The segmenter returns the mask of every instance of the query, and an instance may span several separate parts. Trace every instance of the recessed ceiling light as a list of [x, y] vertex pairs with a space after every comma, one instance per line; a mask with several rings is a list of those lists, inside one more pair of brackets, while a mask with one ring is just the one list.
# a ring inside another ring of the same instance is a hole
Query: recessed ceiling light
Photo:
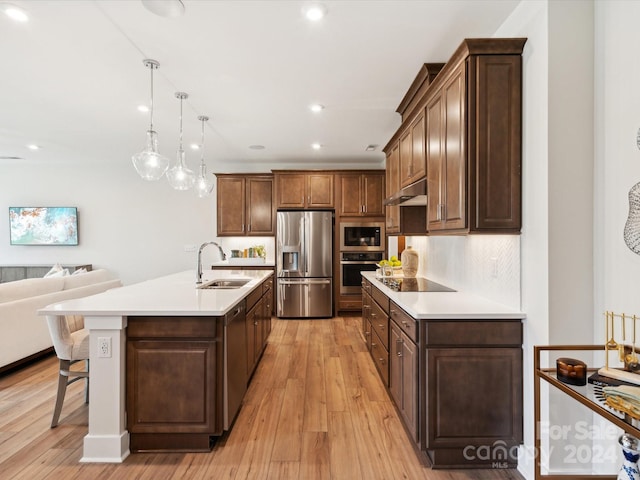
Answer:
[[23, 158], [22, 157], [12, 156], [0, 156], [0, 160], [23, 160]]
[[379, 145], [373, 144], [371, 144], [366, 146], [365, 151], [375, 151], [378, 146]]
[[266, 147], [264, 145], [260, 145], [256, 144], [255, 145], [251, 145], [250, 144], [249, 149], [256, 150], [264, 150]]
[[185, 13], [185, 6], [181, 0], [141, 0], [143, 5], [146, 9], [159, 16], [166, 17], [178, 17]]
[[14, 5], [8, 3], [0, 4], [0, 9], [10, 18], [15, 21], [20, 22], [27, 22], [29, 18], [24, 10]]
[[149, 112], [149, 107], [145, 105], [139, 105], [137, 108], [137, 110], [143, 113], [145, 113]]
[[200, 149], [200, 145], [198, 144], [191, 144], [190, 147], [192, 150], [198, 150]]
[[311, 4], [303, 7], [303, 13], [306, 18], [311, 21], [320, 21], [323, 17], [327, 15], [328, 11], [326, 6], [318, 3], [319, 4]]
[[309, 107], [312, 112], [316, 113], [320, 112], [325, 108], [323, 105], [319, 104], [313, 104]]
[[31, 145], [27, 145], [27, 148], [31, 150], [39, 150], [41, 147], [35, 144], [29, 144]]
[[320, 150], [322, 147], [323, 146], [319, 143], [313, 143], [312, 145], [311, 143], [311, 148], [315, 150]]

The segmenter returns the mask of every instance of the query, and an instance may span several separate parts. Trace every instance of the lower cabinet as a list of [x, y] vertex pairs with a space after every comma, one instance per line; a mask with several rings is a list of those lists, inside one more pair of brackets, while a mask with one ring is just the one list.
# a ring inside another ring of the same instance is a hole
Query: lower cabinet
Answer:
[[423, 433], [423, 447], [434, 467], [443, 466], [459, 466], [512, 467], [517, 465], [516, 449], [512, 448], [522, 443], [522, 323], [518, 320], [443, 320], [439, 321], [423, 321], [424, 368]]
[[363, 335], [374, 362], [404, 425], [408, 435], [422, 455], [422, 460], [433, 468], [505, 468], [517, 465], [516, 446], [522, 444], [522, 387], [522, 322], [516, 319], [414, 319], [367, 280], [363, 279], [362, 285], [363, 313]]
[[210, 435], [222, 435], [223, 381], [223, 317], [129, 317], [127, 331], [127, 373], [126, 378], [127, 398], [127, 428], [130, 433], [130, 450], [135, 451], [210, 451]]
[[417, 443], [419, 439], [418, 434], [418, 376], [419, 352], [416, 343], [407, 336], [395, 322], [391, 322], [390, 339], [390, 358], [389, 391], [397, 408], [413, 441]]
[[259, 287], [248, 295], [246, 300], [247, 312], [245, 319], [247, 338], [247, 358], [248, 376], [250, 377], [255, 369], [266, 345], [267, 339], [271, 331], [271, 318], [273, 291], [273, 278], [271, 277]]

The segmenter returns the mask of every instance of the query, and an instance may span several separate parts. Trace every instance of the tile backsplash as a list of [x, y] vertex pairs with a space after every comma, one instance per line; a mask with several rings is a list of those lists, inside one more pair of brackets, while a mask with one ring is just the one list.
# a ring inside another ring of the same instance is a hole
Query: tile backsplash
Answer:
[[406, 244], [410, 245], [420, 253], [420, 264], [418, 274], [458, 290], [476, 294], [506, 305], [519, 309], [521, 301], [520, 294], [520, 237], [516, 235], [471, 235], [467, 236], [434, 236], [428, 237], [420, 236], [406, 237]]

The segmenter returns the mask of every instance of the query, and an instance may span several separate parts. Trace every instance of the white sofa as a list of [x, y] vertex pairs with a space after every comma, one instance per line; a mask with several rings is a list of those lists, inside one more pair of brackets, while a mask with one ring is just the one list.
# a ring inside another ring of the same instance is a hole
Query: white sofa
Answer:
[[85, 273], [67, 276], [44, 278], [33, 278], [4, 283], [0, 284], [0, 373], [23, 360], [53, 347], [45, 316], [38, 315], [38, 310], [48, 305], [65, 300], [79, 298], [103, 292], [122, 285], [119, 279], [115, 279], [107, 269], [98, 269]]

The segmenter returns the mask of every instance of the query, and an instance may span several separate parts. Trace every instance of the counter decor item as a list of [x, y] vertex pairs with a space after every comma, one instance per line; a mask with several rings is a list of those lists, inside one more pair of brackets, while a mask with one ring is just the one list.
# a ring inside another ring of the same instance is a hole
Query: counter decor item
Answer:
[[640, 458], [640, 450], [639, 452], [640, 441], [636, 438], [628, 434], [624, 434], [619, 437], [618, 441], [622, 449], [624, 460], [617, 477], [618, 480], [640, 480], [640, 472], [638, 466], [638, 461]]
[[563, 357], [556, 360], [557, 376], [558, 380], [564, 383], [577, 386], [584, 386], [587, 382], [586, 376], [587, 366], [583, 361], [571, 358]]
[[416, 277], [418, 269], [419, 260], [419, 256], [418, 252], [414, 250], [410, 245], [401, 254], [402, 269], [404, 277], [411, 278]]

